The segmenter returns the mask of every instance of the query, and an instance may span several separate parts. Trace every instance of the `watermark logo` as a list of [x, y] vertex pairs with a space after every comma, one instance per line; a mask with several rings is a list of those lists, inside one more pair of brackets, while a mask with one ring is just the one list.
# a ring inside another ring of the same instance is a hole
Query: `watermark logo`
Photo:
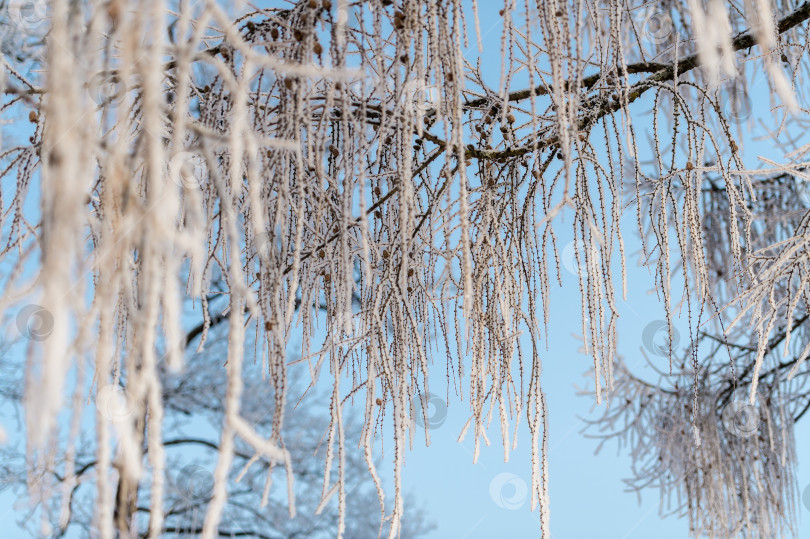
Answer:
[[275, 231], [267, 232], [263, 232], [257, 235], [254, 241], [256, 252], [261, 258], [276, 261], [283, 251], [283, 234], [280, 227], [276, 227]]
[[438, 428], [445, 422], [447, 415], [447, 406], [444, 400], [439, 396], [429, 392], [428, 395], [418, 395], [413, 398], [411, 405], [411, 413], [415, 423], [421, 427], [425, 427], [425, 419], [427, 419], [427, 426], [432, 429]]
[[54, 324], [54, 319], [52, 314], [44, 308], [35, 304], [29, 304], [21, 309], [16, 318], [16, 326], [21, 336], [33, 341], [43, 341], [49, 337], [53, 330]]
[[123, 388], [118, 385], [111, 384], [100, 388], [97, 393], [96, 400], [96, 406], [102, 416], [113, 423], [121, 423], [126, 421], [134, 414], [136, 406], [134, 402], [128, 399], [127, 395]]
[[736, 124], [744, 122], [750, 118], [753, 110], [750, 94], [747, 90], [743, 89], [742, 91], [732, 91], [727, 99], [722, 100], [723, 106], [722, 108], [724, 116], [729, 122]]
[[631, 22], [644, 48], [656, 50], [662, 45], [672, 40], [677, 31], [670, 13], [656, 9], [653, 5], [644, 9], [634, 10], [631, 14]]
[[512, 473], [506, 472], [496, 475], [491, 481], [489, 487], [490, 498], [501, 508], [509, 510], [516, 510], [522, 507], [525, 503], [527, 499], [529, 490], [526, 482], [520, 477]]
[[723, 425], [726, 430], [736, 436], [746, 438], [752, 436], [758, 431], [761, 421], [761, 404], [758, 397], [752, 405], [747, 397], [739, 397], [735, 396], [724, 406], [721, 416]]
[[363, 24], [363, 16], [362, 3], [358, 2], [347, 2], [338, 5], [335, 21], [336, 24], [339, 24], [344, 26], [351, 30], [358, 31], [360, 30]]
[[561, 255], [563, 267], [570, 273], [575, 276], [581, 276], [584, 282], [587, 280], [587, 272], [584, 266], [585, 262], [584, 258], [580, 256], [580, 262], [584, 265], [581, 268], [576, 257], [576, 242], [570, 241], [562, 249]]
[[422, 113], [428, 110], [437, 108], [439, 104], [441, 95], [438, 87], [418, 80], [411, 80], [405, 83], [402, 94], [403, 103], [406, 109], [410, 111]]
[[208, 170], [204, 159], [199, 155], [193, 152], [181, 151], [174, 155], [171, 159], [169, 165], [169, 174], [173, 181], [178, 185], [186, 189], [196, 189], [201, 187], [208, 175]]
[[47, 18], [47, 3], [43, 0], [12, 0], [8, 3], [7, 10], [9, 19], [16, 27], [25, 32], [32, 32], [40, 29], [44, 24]]
[[178, 490], [183, 499], [189, 502], [198, 502], [207, 500], [211, 495], [214, 485], [214, 479], [212, 474], [205, 468], [199, 465], [193, 464], [188, 465], [181, 469], [177, 476], [176, 482]]
[[662, 357], [669, 357], [671, 349], [673, 352], [678, 346], [680, 339], [679, 331], [676, 328], [672, 327], [671, 343], [668, 327], [668, 323], [664, 320], [656, 320], [646, 325], [643, 331], [642, 340], [644, 347], [652, 354]]
[[88, 93], [93, 101], [100, 107], [105, 107], [115, 105], [122, 101], [126, 92], [126, 88], [118, 75], [114, 73], [104, 71], [96, 73], [87, 84]]
[[742, 74], [734, 77], [722, 79], [707, 88], [707, 94], [712, 95], [717, 98], [717, 105], [720, 113], [726, 121], [732, 124], [741, 124], [750, 119], [754, 112], [755, 107], [753, 94], [762, 83], [767, 81], [767, 74], [764, 69], [759, 72], [748, 82]]

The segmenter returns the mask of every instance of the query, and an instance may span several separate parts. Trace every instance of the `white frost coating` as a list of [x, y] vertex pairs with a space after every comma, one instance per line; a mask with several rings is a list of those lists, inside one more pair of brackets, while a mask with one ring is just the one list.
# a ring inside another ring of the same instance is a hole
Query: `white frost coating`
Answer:
[[793, 112], [797, 111], [798, 105], [793, 91], [783, 71], [775, 60], [773, 52], [777, 44], [777, 36], [774, 12], [770, 0], [746, 0], [746, 14], [750, 14], [753, 21], [753, 30], [757, 38], [758, 44], [762, 48], [764, 65], [771, 79], [775, 91], [789, 111]]
[[731, 28], [724, 0], [710, 0], [708, 13], [704, 13], [702, 3], [698, 0], [687, 0], [691, 16], [692, 29], [697, 40], [703, 71], [706, 75], [710, 87], [716, 86], [722, 74], [731, 76], [736, 74], [736, 70], [731, 42]]
[[[233, 457], [234, 439], [234, 431], [239, 420], [240, 399], [243, 387], [242, 368], [244, 345], [244, 326], [240, 317], [231, 315], [229, 326], [226, 403], [226, 410], [220, 443], [220, 449], [214, 475], [213, 495], [205, 516], [201, 538], [212, 539], [216, 536], [227, 496], [227, 479]], [[230, 307], [231, 313], [243, 313], [246, 288], [243, 271], [240, 263], [240, 235], [237, 229], [235, 204], [230, 201], [222, 205], [222, 209], [229, 260], [228, 268], [231, 285]], [[244, 81], [240, 81], [235, 89], [235, 99], [229, 143], [233, 153], [228, 174], [230, 181], [241, 185], [242, 171], [241, 163], [243, 155], [242, 133], [245, 123], [245, 108]], [[224, 178], [215, 178], [217, 189], [224, 197], [226, 190]]]
[[722, 0], [710, 0], [708, 12], [708, 16], [716, 45], [719, 49], [719, 61], [722, 72], [729, 76], [735, 75], [737, 70], [736, 66], [735, 55], [732, 45], [732, 30], [728, 12], [726, 7], [726, 3]]
[[[53, 118], [45, 135], [46, 152], [43, 156], [44, 166], [42, 170], [42, 266], [39, 279], [44, 286], [39, 304], [51, 315], [53, 322], [52, 330], [44, 345], [40, 376], [30, 380], [27, 390], [26, 405], [28, 416], [28, 442], [32, 449], [42, 447], [53, 428], [56, 416], [62, 406], [63, 385], [72, 361], [68, 346], [71, 332], [69, 321], [77, 316], [83, 287], [74, 282], [75, 265], [82, 255], [81, 244], [84, 222], [84, 195], [92, 180], [92, 171], [87, 160], [89, 156], [86, 150], [88, 143], [86, 130], [80, 127], [82, 117], [88, 112], [78, 105], [80, 86], [75, 73], [83, 70], [69, 49], [54, 44], [70, 42], [70, 30], [66, 21], [68, 1], [58, 0], [52, 4], [54, 22], [51, 31], [48, 63], [52, 67], [47, 76], [48, 97], [45, 103], [45, 114]], [[70, 138], [62, 136], [67, 131], [73, 132]]]
[[[119, 443], [119, 454], [116, 460], [119, 470], [119, 474], [135, 481], [139, 480], [143, 474], [142, 453], [140, 449], [141, 439], [135, 427], [135, 422], [127, 418], [127, 419], [115, 422], [114, 425]], [[140, 414], [139, 410], [135, 407], [134, 414]]]
[[232, 423], [233, 427], [236, 433], [246, 441], [261, 454], [269, 458], [276, 463], [286, 463], [289, 459], [289, 455], [287, 451], [268, 441], [260, 437], [242, 417], [234, 417]]
[[[670, 381], [641, 379], [622, 363], [617, 366], [617, 385], [628, 399], [620, 399], [598, 419], [586, 422], [599, 429], [600, 446], [610, 438], [628, 446], [634, 460], [632, 477], [626, 481], [629, 488], [639, 493], [646, 488], [660, 489], [660, 511], [682, 513], [688, 516], [692, 536], [764, 538], [796, 536], [793, 501], [796, 490], [795, 473], [796, 459], [793, 418], [784, 405], [786, 395], [776, 391], [761, 395], [751, 407], [745, 389], [736, 396], [727, 374], [714, 368], [710, 359], [704, 364], [698, 399], [694, 399], [691, 389], [679, 385], [694, 378], [688, 363], [677, 365], [672, 374], [660, 373]], [[700, 433], [699, 443], [687, 434], [689, 430]], [[700, 410], [693, 415], [694, 405]]]

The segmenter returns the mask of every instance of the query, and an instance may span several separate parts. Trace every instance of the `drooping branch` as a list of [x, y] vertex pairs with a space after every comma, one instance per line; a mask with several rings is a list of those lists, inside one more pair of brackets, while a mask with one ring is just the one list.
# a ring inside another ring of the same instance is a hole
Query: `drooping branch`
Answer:
[[[625, 99], [601, 99], [601, 103], [597, 102], [597, 110], [588, 112], [578, 122], [578, 131], [586, 130], [604, 117], [617, 111], [632, 103], [651, 88], [674, 79], [676, 72], [679, 76], [700, 66], [700, 55], [695, 53], [680, 60], [666, 64], [652, 63], [641, 63], [628, 66], [627, 74], [650, 72], [654, 73], [647, 78], [632, 84]], [[544, 138], [540, 138], [522, 146], [502, 151], [468, 148], [467, 153], [469, 157], [488, 159], [510, 158], [523, 156], [539, 149], [553, 148], [559, 145], [559, 135], [552, 135]], [[810, 18], [810, 2], [805, 2], [790, 14], [780, 19], [777, 28], [779, 34], [785, 33]], [[733, 51], [737, 51], [757, 45], [757, 38], [752, 30], [748, 30], [735, 37], [732, 42]], [[544, 95], [549, 92], [544, 85], [533, 90], [521, 90], [509, 94], [509, 101], [521, 101], [535, 95]], [[583, 82], [585, 88], [590, 88], [606, 74], [601, 72], [585, 78]], [[467, 103], [468, 106], [485, 104], [487, 100], [475, 100]]]

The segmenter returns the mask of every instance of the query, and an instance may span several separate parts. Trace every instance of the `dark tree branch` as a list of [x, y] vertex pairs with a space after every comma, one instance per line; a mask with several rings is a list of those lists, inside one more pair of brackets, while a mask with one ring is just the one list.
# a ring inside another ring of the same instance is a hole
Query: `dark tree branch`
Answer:
[[[678, 61], [676, 66], [674, 62], [667, 64], [653, 64], [658, 70], [652, 75], [646, 79], [633, 84], [627, 95], [627, 104], [632, 103], [648, 90], [658, 84], [674, 80], [676, 71], [679, 76], [700, 66], [699, 54], [693, 54]], [[516, 148], [501, 151], [493, 150], [481, 150], [468, 147], [467, 156], [471, 157], [493, 159], [515, 157], [525, 155], [539, 149], [559, 146], [559, 138], [556, 134]], [[603, 100], [602, 104], [594, 114], [587, 115], [578, 122], [579, 131], [585, 130], [604, 117], [621, 109], [625, 106], [622, 100]], [[777, 33], [781, 34], [791, 29], [810, 18], [810, 2], [805, 2], [790, 14], [780, 20], [777, 25]], [[737, 51], [754, 46], [757, 42], [752, 30], [748, 30], [739, 35], [732, 40], [732, 49]], [[516, 100], [528, 98], [531, 94], [531, 90], [522, 90], [509, 95], [516, 95]], [[600, 79], [601, 73], [587, 78], [587, 81]]]

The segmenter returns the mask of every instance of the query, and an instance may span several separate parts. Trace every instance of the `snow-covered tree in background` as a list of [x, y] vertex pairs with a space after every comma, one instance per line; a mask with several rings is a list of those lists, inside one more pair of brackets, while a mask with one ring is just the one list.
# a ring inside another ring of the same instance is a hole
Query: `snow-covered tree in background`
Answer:
[[[299, 400], [306, 387], [299, 372], [298, 381], [289, 388], [292, 399], [287, 403], [286, 448], [296, 457], [293, 471], [297, 517], [290, 518], [285, 496], [269, 490], [269, 482], [283, 481], [285, 471], [277, 469], [271, 474], [266, 463], [253, 462], [254, 454], [246, 444], [238, 441], [234, 453], [234, 465], [229, 474], [228, 497], [220, 526], [220, 535], [227, 537], [252, 537], [261, 539], [324, 538], [336, 537], [339, 520], [337, 502], [334, 497], [326, 504], [321, 503], [322, 464], [327, 447], [321, 441], [330, 419], [321, 409], [330, 396], [322, 393]], [[163, 536], [189, 537], [198, 535], [213, 488], [213, 468], [219, 448], [218, 432], [224, 415], [224, 387], [218, 375], [227, 352], [224, 327], [213, 330], [205, 351], [186, 353], [187, 370], [179, 374], [160, 369], [164, 413], [166, 460]], [[37, 471], [63, 481], [70, 493], [65, 515], [58, 499], [43, 507], [52, 536], [88, 537], [93, 535], [95, 498], [96, 448], [91, 424], [81, 433], [75, 456], [74, 476], [66, 481], [64, 459], [58, 457]], [[346, 452], [345, 475], [347, 494], [346, 537], [374, 537], [381, 531], [379, 515], [368, 509], [377, 506], [378, 491], [369, 480], [362, 450], [349, 447]], [[269, 385], [259, 377], [246, 377], [241, 414], [258, 429], [271, 428], [272, 414], [267, 414], [267, 404], [275, 398]], [[0, 490], [9, 490], [25, 500], [24, 492], [27, 485], [25, 452], [21, 444], [6, 444], [0, 448]], [[19, 419], [23, 393], [24, 365], [7, 351], [3, 355], [0, 394], [3, 405], [12, 404]], [[105, 418], [115, 424], [131, 420], [136, 410], [125, 401], [124, 381], [118, 386], [108, 385], [100, 390], [96, 402]], [[149, 504], [150, 482], [146, 476], [132, 493], [134, 531], [138, 537], [146, 536], [152, 508]], [[402, 537], [421, 537], [433, 528], [423, 510], [406, 503], [408, 518], [403, 520]], [[29, 516], [38, 514], [38, 509], [21, 502], [18, 507], [21, 522], [34, 537], [40, 535], [40, 523]], [[361, 426], [355, 414], [346, 421], [347, 434], [357, 436]], [[123, 483], [118, 483], [116, 499], [124, 497]], [[67, 439], [53, 439], [53, 443], [64, 449]]]
[[[218, 374], [225, 389], [217, 460], [200, 532], [207, 539], [224, 529], [230, 477], [245, 453], [253, 466], [286, 467], [289, 512], [294, 515], [293, 456], [286, 438], [289, 344], [297, 337], [313, 383], [322, 375], [332, 379], [321, 499], [338, 498], [338, 537], [347, 529], [347, 443], [360, 444], [391, 536], [399, 534], [405, 516], [401, 483], [403, 453], [420, 429], [429, 444], [429, 429], [413, 399], [429, 393], [430, 370], [439, 368], [470, 402], [471, 417], [462, 434], [474, 436], [476, 459], [492, 418], [499, 422], [507, 459], [525, 413], [532, 446], [532, 508], [539, 506], [543, 538], [549, 536], [546, 406], [541, 384], [543, 341], [554, 311], [548, 293], [559, 279], [561, 226], [574, 231], [585, 352], [593, 357], [595, 402], [638, 398], [617, 354], [617, 303], [627, 288], [625, 236], [638, 233], [666, 313], [670, 343], [676, 311], [688, 313], [690, 353], [681, 367], [668, 349], [669, 368], [685, 379], [671, 394], [661, 385], [650, 398], [685, 409], [653, 424], [677, 436], [658, 436], [657, 456], [674, 459], [680, 508], [689, 508], [695, 534], [742, 533], [767, 537], [792, 522], [793, 402], [766, 409], [771, 435], [752, 458], [779, 456], [781, 473], [728, 464], [728, 457], [750, 450], [743, 436], [730, 440], [704, 402], [716, 387], [698, 359], [705, 328], [727, 347], [747, 335], [752, 352], [710, 372], [754, 402], [800, 390], [808, 341], [799, 320], [807, 312], [805, 162], [809, 146], [796, 143], [806, 121], [807, 26], [810, 4], [783, 0], [644, 2], [632, 0], [503, 1], [500, 78], [493, 84], [477, 60], [482, 50], [481, 2], [402, 0], [306, 0], [253, 6], [199, 1], [11, 2], [3, 26], [26, 36], [4, 60], [3, 111], [31, 121], [30, 139], [4, 145], [2, 222], [3, 306], [29, 336], [25, 397], [29, 493], [37, 503], [69, 506], [64, 485], [75, 484], [81, 416], [88, 394], [98, 403], [109, 387], [120, 388], [132, 418], [114, 422], [95, 406], [96, 482], [93, 527], [103, 539], [134, 531], [131, 493], [148, 482], [150, 509], [163, 508], [172, 486], [165, 481], [170, 454], [164, 371], [184, 373], [184, 298], [194, 298], [204, 320], [195, 336], [203, 349], [212, 323], [228, 322], [227, 355]], [[776, 142], [766, 170], [748, 170], [739, 127], [751, 100], [747, 82], [762, 72], [770, 91], [772, 122], [760, 133]], [[254, 423], [244, 405], [245, 377], [262, 381], [273, 396], [267, 422]], [[393, 435], [394, 500], [385, 499], [374, 460], [384, 428]], [[786, 376], [766, 366], [782, 334], [785, 352], [799, 346]], [[69, 439], [62, 478], [40, 473], [54, 459], [59, 434]], [[209, 306], [214, 269], [222, 271], [227, 308]], [[148, 535], [160, 535], [172, 516], [161, 509], [149, 511]], [[352, 439], [343, 418], [352, 403], [363, 411], [360, 433]], [[255, 366], [244, 362], [246, 334], [255, 336]], [[619, 226], [624, 212], [636, 214], [634, 227]]]
[[[667, 328], [663, 322], [650, 324], [638, 357], [629, 363], [648, 366], [654, 376], [644, 375], [620, 359], [615, 373], [614, 398], [602, 416], [587, 422], [587, 435], [602, 439], [600, 447], [609, 439], [618, 439], [634, 462], [627, 487], [640, 493], [646, 486], [660, 489], [662, 513], [687, 516], [694, 536], [735, 537], [761, 537], [796, 536], [795, 519], [798, 499], [795, 473], [796, 453], [793, 426], [810, 410], [810, 370], [800, 365], [809, 339], [807, 307], [801, 307], [767, 333], [764, 349], [760, 350], [760, 334], [741, 324], [729, 328], [727, 314], [701, 327], [667, 368]], [[791, 244], [801, 243], [810, 202], [803, 184], [803, 169], [795, 175], [774, 171], [751, 180], [756, 196], [747, 206], [752, 213], [751, 260], [759, 275], [775, 271], [774, 261], [791, 257], [798, 273], [803, 262], [796, 252], [789, 256]], [[727, 228], [728, 213], [723, 184], [708, 174], [700, 196], [707, 246], [708, 267], [718, 283], [717, 296], [728, 294], [726, 277], [733, 274], [728, 242], [721, 235]], [[774, 303], [790, 301], [797, 292], [787, 279], [773, 295]], [[683, 443], [689, 435], [695, 421], [701, 444]], [[756, 398], [751, 402], [750, 389], [756, 383]], [[674, 348], [679, 339], [676, 333], [671, 340]], [[727, 309], [736, 315], [736, 304]], [[656, 331], [664, 339], [655, 340]]]

